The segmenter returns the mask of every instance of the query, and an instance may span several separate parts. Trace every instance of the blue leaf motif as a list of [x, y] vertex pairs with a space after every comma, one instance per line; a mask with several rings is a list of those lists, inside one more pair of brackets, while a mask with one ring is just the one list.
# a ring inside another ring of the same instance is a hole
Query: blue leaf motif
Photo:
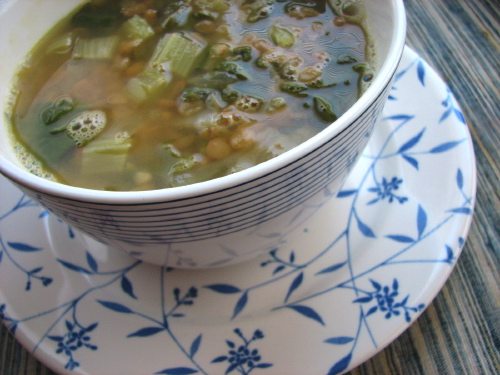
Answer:
[[399, 148], [398, 153], [403, 153], [408, 150], [416, 146], [422, 137], [426, 129], [424, 128], [422, 131], [412, 138], [405, 143]]
[[471, 209], [466, 207], [462, 207], [454, 209], [447, 211], [451, 213], [465, 214], [470, 215], [471, 213]]
[[217, 363], [226, 361], [229, 358], [226, 356], [220, 356], [211, 361], [211, 363]]
[[233, 313], [232, 319], [233, 319], [238, 315], [239, 315], [246, 305], [248, 301], [248, 294], [246, 291], [240, 298], [235, 306]]
[[407, 236], [401, 235], [388, 235], [386, 237], [395, 241], [403, 243], [411, 243], [416, 241], [412, 238]]
[[341, 373], [348, 368], [352, 358], [352, 353], [349, 353], [349, 354], [340, 360], [329, 370], [328, 375], [336, 375]]
[[454, 112], [459, 121], [463, 123], [463, 124], [467, 124], [466, 123], [465, 117], [464, 117], [462, 112], [459, 109], [455, 108], [454, 107]]
[[41, 272], [43, 269], [43, 267], [38, 267], [36, 268], [31, 270], [29, 273], [34, 274]]
[[255, 368], [259, 368], [263, 369], [268, 368], [273, 366], [272, 364], [268, 363], [260, 363], [262, 364], [258, 364], [253, 367]]
[[198, 373], [198, 371], [197, 370], [185, 367], [178, 367], [176, 368], [172, 368], [163, 370], [155, 373], [156, 374], [175, 375], [188, 375]]
[[415, 117], [410, 115], [406, 115], [400, 114], [402, 115], [397, 115], [386, 117], [385, 119], [389, 120], [402, 121], [408, 121], [414, 118]]
[[62, 336], [48, 336], [48, 338], [56, 342], [60, 342], [64, 340], [64, 337]]
[[417, 220], [418, 234], [418, 238], [422, 238], [421, 237], [424, 232], [427, 225], [427, 215], [424, 209], [419, 205], [418, 209]]
[[457, 185], [460, 190], [462, 190], [464, 185], [464, 181], [463, 174], [460, 168], [457, 170], [457, 174], [456, 179]]
[[440, 119], [439, 122], [440, 123], [441, 123], [447, 119], [450, 115], [452, 112], [453, 108], [448, 108], [443, 114]]
[[92, 272], [84, 268], [79, 266], [72, 263], [67, 262], [60, 259], [57, 259], [57, 261], [67, 268], [73, 271], [74, 271], [87, 274], [92, 274]]
[[373, 314], [378, 310], [378, 306], [373, 306], [373, 307], [369, 309], [365, 315], [365, 317], [367, 317]]
[[225, 375], [229, 374], [231, 372], [236, 369], [239, 365], [239, 364], [240, 363], [236, 362], [234, 363], [233, 363], [229, 366], [225, 372]]
[[43, 250], [42, 248], [34, 247], [30, 245], [24, 243], [16, 242], [8, 242], [8, 244], [12, 249], [23, 252], [34, 252], [38, 251]]
[[417, 72], [419, 80], [424, 87], [425, 85], [425, 66], [422, 60], [419, 60], [417, 67]]
[[340, 191], [337, 195], [337, 198], [343, 198], [351, 196], [357, 193], [359, 191], [357, 190], [342, 190], [344, 191]]
[[274, 275], [280, 272], [285, 269], [285, 266], [284, 265], [280, 265], [273, 271], [273, 275]]
[[446, 249], [447, 255], [446, 260], [447, 262], [451, 262], [453, 260], [454, 256], [453, 250], [450, 246], [446, 245]]
[[88, 252], [86, 252], [86, 256], [87, 262], [89, 266], [92, 271], [97, 272], [98, 270], [98, 265], [94, 257]]
[[341, 262], [343, 263], [339, 263], [326, 268], [322, 270], [317, 273], [316, 274], [316, 275], [330, 273], [335, 271], [343, 267], [347, 262]]
[[0, 263], [1, 263], [3, 255], [3, 251], [0, 251]]
[[116, 312], [125, 313], [133, 313], [133, 311], [121, 304], [113, 302], [97, 300], [97, 301], [105, 307]]
[[377, 237], [375, 235], [371, 228], [369, 227], [358, 218], [356, 214], [357, 224], [358, 222], [358, 227], [362, 234], [366, 236], [366, 237], [375, 238]]
[[402, 154], [402, 157], [416, 169], [418, 170], [419, 168], [419, 163], [416, 159], [405, 154]]
[[201, 333], [193, 342], [191, 345], [190, 350], [190, 355], [192, 358], [196, 354], [199, 349], [201, 343], [202, 337]]
[[126, 336], [129, 338], [132, 337], [148, 337], [156, 334], [160, 332], [165, 330], [165, 328], [161, 327], [147, 327], [140, 329], [137, 331]]
[[382, 285], [379, 283], [371, 279], [370, 280], [370, 281], [375, 290], [378, 291], [382, 290]]
[[371, 296], [357, 298], [357, 299], [352, 302], [354, 303], [367, 303], [372, 301], [373, 299], [374, 298], [370, 295]]
[[433, 148], [429, 151], [431, 153], [435, 153], [433, 154], [445, 152], [452, 149], [463, 142], [462, 140], [460, 141], [453, 141], [444, 143]]
[[337, 345], [343, 345], [351, 342], [354, 341], [354, 338], [350, 337], [342, 336], [338, 336], [340, 337], [333, 337], [325, 340], [324, 342], [327, 343]]
[[123, 275], [121, 279], [121, 287], [124, 292], [130, 296], [135, 299], [137, 299], [133, 291], [133, 286], [129, 279], [124, 275]]
[[204, 287], [207, 288], [219, 293], [228, 294], [233, 294], [241, 292], [241, 289], [238, 288], [234, 286], [226, 284], [212, 284], [214, 285], [209, 285]]
[[287, 302], [290, 296], [293, 292], [295, 290], [302, 284], [303, 280], [303, 272], [302, 272], [293, 280], [292, 284], [291, 284], [285, 299], [285, 303]]
[[323, 325], [325, 325], [320, 315], [313, 309], [309, 307], [301, 305], [291, 305], [285, 307], [290, 308], [303, 315], [318, 322]]

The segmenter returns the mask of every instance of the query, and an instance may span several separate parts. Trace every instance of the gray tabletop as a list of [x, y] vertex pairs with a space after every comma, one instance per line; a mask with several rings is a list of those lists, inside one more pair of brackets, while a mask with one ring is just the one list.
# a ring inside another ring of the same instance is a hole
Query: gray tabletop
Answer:
[[[477, 160], [478, 186], [474, 220], [464, 250], [450, 278], [434, 301], [409, 329], [380, 353], [354, 370], [349, 374], [406, 374], [466, 374], [500, 374], [500, 230], [500, 154], [500, 0], [406, 0], [408, 20], [408, 42], [444, 79], [460, 104], [472, 135]], [[0, 375], [45, 375], [54, 374], [19, 345], [5, 327], [0, 328]]]

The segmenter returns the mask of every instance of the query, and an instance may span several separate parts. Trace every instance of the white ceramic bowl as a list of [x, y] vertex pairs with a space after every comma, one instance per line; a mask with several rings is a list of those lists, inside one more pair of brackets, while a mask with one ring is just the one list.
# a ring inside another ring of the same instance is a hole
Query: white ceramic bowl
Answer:
[[[403, 0], [364, 0], [368, 11], [369, 30], [377, 44], [377, 62], [376, 77], [369, 88], [355, 104], [333, 124], [317, 135], [299, 146], [271, 160], [241, 172], [209, 181], [183, 187], [141, 192], [109, 192], [77, 188], [49, 181], [31, 174], [16, 158], [9, 140], [9, 126], [4, 118], [0, 125], [0, 172], [15, 183], [30, 197], [75, 228], [112, 247], [120, 249], [144, 261], [166, 266], [188, 268], [204, 268], [236, 263], [269, 251], [278, 246], [295, 227], [295, 223], [308, 214], [305, 208], [320, 204], [337, 192], [366, 145], [385, 102], [404, 47], [406, 26]], [[55, 22], [69, 13], [83, 1], [80, 0], [1, 0], [0, 5], [0, 47], [2, 51], [2, 63], [0, 67], [0, 102], [4, 113], [12, 79], [19, 65], [37, 41]]]

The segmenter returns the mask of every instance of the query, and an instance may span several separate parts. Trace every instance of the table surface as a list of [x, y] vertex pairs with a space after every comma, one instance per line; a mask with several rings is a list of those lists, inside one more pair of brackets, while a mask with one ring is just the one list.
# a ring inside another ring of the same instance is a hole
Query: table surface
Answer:
[[[467, 241], [457, 265], [449, 279], [434, 301], [410, 328], [390, 345], [371, 359], [352, 371], [349, 375], [374, 374], [445, 374], [449, 375], [500, 374], [500, 193], [500, 0], [406, 0], [408, 23], [407, 43], [415, 49], [444, 79], [460, 104], [472, 135], [477, 161], [477, 197], [474, 218]], [[0, 324], [0, 375], [50, 375], [54, 374], [19, 345], [4, 326]]]

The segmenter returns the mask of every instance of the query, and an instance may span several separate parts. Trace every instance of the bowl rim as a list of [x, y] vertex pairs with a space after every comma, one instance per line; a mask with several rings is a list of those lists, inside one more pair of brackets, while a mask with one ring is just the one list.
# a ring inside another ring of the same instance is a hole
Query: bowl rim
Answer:
[[247, 184], [271, 174], [292, 164], [317, 149], [351, 125], [374, 102], [394, 76], [404, 49], [406, 37], [406, 16], [403, 0], [391, 0], [394, 16], [394, 24], [391, 34], [393, 38], [378, 73], [368, 89], [355, 104], [333, 123], [317, 134], [294, 148], [274, 158], [242, 171], [229, 175], [185, 186], [141, 191], [108, 191], [91, 189], [72, 186], [52, 181], [36, 176], [17, 165], [0, 154], [0, 173], [19, 185], [49, 196], [76, 201], [116, 205], [132, 205], [173, 201], [200, 197], [238, 187]]

